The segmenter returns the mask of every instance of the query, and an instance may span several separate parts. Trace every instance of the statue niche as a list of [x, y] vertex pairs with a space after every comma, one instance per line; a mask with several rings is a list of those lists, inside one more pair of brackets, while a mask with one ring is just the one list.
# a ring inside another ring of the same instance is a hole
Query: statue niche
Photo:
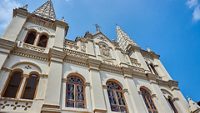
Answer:
[[100, 54], [103, 56], [110, 57], [110, 50], [109, 46], [105, 43], [104, 42], [100, 42], [99, 45], [100, 50]]

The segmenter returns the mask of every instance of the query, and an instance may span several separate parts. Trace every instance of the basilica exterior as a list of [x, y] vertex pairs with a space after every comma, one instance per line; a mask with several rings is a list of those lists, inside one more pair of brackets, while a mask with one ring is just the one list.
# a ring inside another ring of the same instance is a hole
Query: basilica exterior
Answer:
[[65, 39], [69, 26], [64, 20], [57, 20], [55, 14], [52, 2], [53, 1], [49, 0], [30, 14], [27, 9], [27, 5], [13, 10], [13, 17], [3, 36], [0, 39], [0, 113], [199, 113], [200, 109], [198, 105], [190, 99], [187, 101], [181, 92], [178, 86], [178, 82], [173, 80], [159, 59], [159, 55], [149, 49], [144, 50], [136, 43], [118, 26], [116, 26], [116, 34], [117, 36], [115, 41], [110, 40], [106, 35], [102, 33], [98, 27], [95, 33], [86, 32], [84, 36], [78, 37], [74, 40]]

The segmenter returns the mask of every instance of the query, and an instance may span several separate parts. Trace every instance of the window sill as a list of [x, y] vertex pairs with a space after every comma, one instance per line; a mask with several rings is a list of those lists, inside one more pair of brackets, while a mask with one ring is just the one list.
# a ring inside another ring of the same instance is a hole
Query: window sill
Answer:
[[28, 99], [24, 99], [18, 98], [20, 99], [16, 98], [5, 97], [1, 97], [0, 99], [3, 100], [9, 100], [13, 101], [17, 101], [21, 102], [19, 101], [26, 102], [33, 102], [33, 100]]
[[81, 112], [90, 113], [92, 111], [90, 111], [86, 108], [74, 108], [66, 107], [61, 109], [63, 110], [61, 111], [72, 111]]

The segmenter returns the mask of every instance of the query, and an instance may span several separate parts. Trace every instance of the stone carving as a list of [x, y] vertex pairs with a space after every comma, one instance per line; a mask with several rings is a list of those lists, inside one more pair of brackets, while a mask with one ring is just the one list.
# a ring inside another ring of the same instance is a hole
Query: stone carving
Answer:
[[132, 65], [138, 67], [142, 66], [141, 65], [138, 61], [137, 59], [131, 58], [130, 57]]
[[32, 101], [23, 100], [25, 101], [21, 100], [15, 100], [1, 99], [0, 102], [0, 111], [5, 111], [9, 110], [10, 111], [21, 112], [25, 112], [29, 110], [30, 110], [32, 103]]
[[32, 45], [24, 43], [23, 42], [23, 47], [27, 49], [33, 50], [39, 52], [44, 52], [45, 50], [45, 48]]
[[107, 57], [110, 57], [110, 49], [107, 44], [106, 44], [102, 42], [100, 42], [99, 45], [100, 50], [100, 54]]
[[85, 43], [81, 43], [81, 51], [86, 52], [86, 47]]

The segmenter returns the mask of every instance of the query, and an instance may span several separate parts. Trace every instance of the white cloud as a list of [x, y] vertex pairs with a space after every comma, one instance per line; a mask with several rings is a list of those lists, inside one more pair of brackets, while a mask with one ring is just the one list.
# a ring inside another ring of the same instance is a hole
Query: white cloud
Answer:
[[186, 3], [190, 9], [191, 8], [192, 8], [198, 5], [198, 0], [187, 0], [187, 3]]
[[193, 21], [199, 21], [200, 19], [200, 5], [199, 5], [197, 6], [196, 6], [193, 12]]
[[8, 25], [11, 20], [12, 16], [12, 13], [13, 9], [20, 6], [20, 3], [17, 2], [17, 0], [1, 0], [0, 5], [0, 35], [2, 35], [2, 33], [3, 33], [5, 29]]

